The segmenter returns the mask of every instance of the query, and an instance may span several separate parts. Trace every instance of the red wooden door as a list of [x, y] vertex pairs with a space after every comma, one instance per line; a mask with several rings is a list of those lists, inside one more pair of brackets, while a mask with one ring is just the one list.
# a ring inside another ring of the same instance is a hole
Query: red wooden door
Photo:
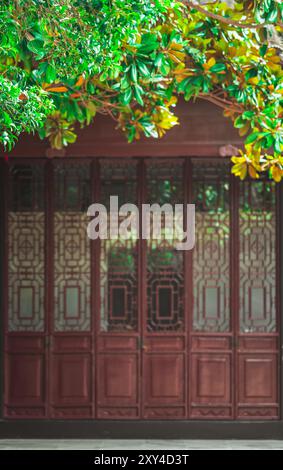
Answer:
[[86, 210], [90, 202], [90, 163], [52, 162], [41, 161], [34, 163], [22, 160], [5, 168], [7, 185], [6, 226], [7, 247], [5, 261], [5, 290], [5, 416], [17, 418], [71, 418], [92, 417], [94, 404], [93, 389], [93, 355], [90, 247], [85, 228], [87, 222]]
[[44, 293], [45, 283], [45, 255], [44, 251], [45, 237], [46, 210], [44, 188], [44, 166], [39, 164], [32, 166], [24, 164], [4, 167], [5, 195], [5, 237], [4, 282], [5, 338], [4, 342], [5, 354], [5, 362], [4, 366], [5, 376], [4, 415], [11, 418], [42, 418], [47, 416], [47, 409], [46, 396], [47, 391], [46, 372], [46, 341], [47, 335], [46, 308]]
[[[151, 419], [184, 419], [187, 415], [187, 337], [186, 332], [188, 323], [186, 314], [185, 295], [185, 256], [184, 251], [177, 251], [176, 246], [177, 241], [175, 233], [166, 233], [165, 222], [165, 213], [161, 217], [161, 237], [143, 241], [142, 292], [144, 299], [142, 314], [143, 318], [143, 371], [142, 387], [143, 417]], [[186, 195], [184, 181], [184, 160], [174, 160], [146, 161], [144, 186], [145, 190], [144, 197], [145, 202], [152, 204], [156, 203], [163, 207], [168, 203], [172, 205], [184, 203]]]
[[[229, 168], [221, 161], [190, 159], [59, 160], [32, 162], [23, 159], [4, 166], [6, 195], [4, 216], [6, 238], [4, 267], [5, 353], [5, 382], [4, 415], [10, 418], [188, 419], [279, 419], [279, 305], [278, 284], [279, 242], [275, 184], [269, 181], [241, 182], [229, 176]], [[192, 251], [177, 251], [175, 237], [142, 239], [142, 226], [137, 234], [125, 240], [118, 239], [88, 240], [86, 229], [89, 219], [85, 214], [90, 203], [99, 201], [108, 206], [110, 195], [119, 195], [119, 204], [134, 203], [140, 208], [143, 203], [174, 204], [192, 202], [196, 203], [196, 244]]]
[[49, 330], [50, 334], [49, 355], [49, 408], [50, 416], [56, 418], [89, 418], [93, 416], [94, 385], [93, 380], [93, 328], [91, 286], [91, 246], [86, 230], [88, 220], [86, 212], [91, 200], [91, 163], [87, 162], [57, 161], [50, 166], [48, 183], [53, 188], [49, 203], [49, 224], [47, 228], [52, 249], [49, 269], [50, 297], [50, 319]]
[[278, 296], [276, 292], [279, 253], [278, 240], [279, 234], [276, 225], [276, 191], [275, 184], [269, 181], [250, 181], [240, 182], [228, 176], [228, 168], [210, 163], [206, 167], [204, 162], [198, 161], [193, 163], [193, 196], [196, 207], [196, 244], [192, 254], [193, 301], [190, 333], [190, 364], [189, 383], [191, 388], [190, 401], [190, 417], [200, 419], [278, 419], [279, 415], [278, 405], [279, 369], [278, 364], [279, 342]]
[[[127, 240], [115, 239], [106, 239], [95, 242], [97, 246], [97, 259], [99, 259], [97, 287], [96, 291], [97, 301], [96, 306], [98, 313], [96, 327], [97, 349], [97, 371], [96, 375], [97, 391], [97, 418], [108, 419], [131, 419], [140, 417], [140, 409], [141, 395], [140, 390], [141, 370], [140, 353], [141, 337], [140, 314], [141, 299], [138, 285], [140, 274], [140, 244], [137, 236]], [[109, 206], [110, 202], [110, 196], [119, 196], [119, 206], [125, 203], [139, 204], [137, 161], [131, 162], [125, 161], [101, 161], [100, 170], [100, 190], [99, 199], [108, 210], [107, 228], [110, 232]]]
[[231, 295], [234, 276], [231, 259], [232, 247], [232, 235], [231, 224], [232, 218], [231, 195], [231, 186], [228, 166], [210, 163], [207, 167], [202, 163], [194, 162], [193, 169], [193, 200], [196, 205], [196, 244], [191, 256], [191, 272], [193, 283], [192, 309], [190, 331], [190, 370], [189, 381], [191, 390], [190, 397], [190, 416], [195, 419], [228, 419], [233, 417], [233, 411], [234, 389], [233, 385], [234, 361], [233, 311], [234, 305]]
[[239, 185], [238, 207], [236, 207], [239, 222], [237, 267], [239, 275], [237, 312], [235, 326], [236, 350], [237, 355], [235, 369], [237, 374], [235, 380], [237, 386], [235, 416], [239, 419], [278, 419], [279, 413], [279, 353], [280, 349], [279, 324], [279, 304], [278, 279], [280, 257], [279, 248], [279, 233], [276, 221], [276, 184], [266, 181], [260, 181], [254, 184], [247, 181]]
[[[187, 363], [184, 294], [184, 255], [174, 249], [174, 239], [170, 242], [151, 241], [134, 239], [125, 241], [117, 240], [106, 240], [100, 242], [100, 317], [97, 327], [98, 360], [97, 375], [97, 417], [102, 418], [147, 418], [154, 419], [167, 418], [178, 419], [186, 417], [186, 369]], [[118, 163], [101, 161], [101, 202], [108, 206], [110, 195], [118, 195], [120, 204], [127, 202], [138, 204], [140, 210], [142, 203], [156, 202], [162, 205], [167, 202], [174, 204], [183, 202], [184, 195], [183, 174], [183, 160], [171, 162], [141, 163], [125, 161]], [[143, 229], [140, 225], [140, 236]]]

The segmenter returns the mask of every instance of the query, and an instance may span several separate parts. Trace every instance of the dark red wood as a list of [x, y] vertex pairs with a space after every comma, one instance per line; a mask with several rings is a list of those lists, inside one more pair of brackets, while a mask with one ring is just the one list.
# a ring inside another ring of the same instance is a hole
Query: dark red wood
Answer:
[[[17, 215], [21, 214], [21, 202], [16, 200], [14, 209], [13, 193], [11, 183], [12, 179], [11, 171], [17, 167], [12, 164], [7, 164], [4, 169], [6, 190], [5, 201], [5, 221], [6, 233], [5, 244], [4, 309], [4, 323], [5, 337], [4, 342], [5, 354], [4, 407], [4, 416], [11, 418], [30, 418], [35, 419], [47, 417], [47, 405], [46, 394], [47, 384], [46, 337], [45, 307], [44, 298], [42, 300], [44, 312], [43, 317], [43, 323], [39, 330], [31, 328], [30, 330], [22, 328], [25, 317], [20, 313], [19, 293], [21, 286], [14, 280], [11, 286], [9, 282], [9, 263], [15, 263], [11, 269], [11, 274], [16, 268], [18, 273], [23, 274], [25, 281], [28, 279], [32, 282], [36, 281], [35, 275], [33, 279], [29, 278], [30, 269], [36, 268], [36, 259], [32, 257], [34, 245], [38, 244], [37, 251], [41, 243], [36, 235], [36, 221], [31, 228], [32, 213], [25, 208], [29, 215], [26, 215], [23, 224], [23, 234], [19, 225]], [[10, 301], [17, 316], [15, 322], [19, 322], [18, 327], [12, 319], [13, 327], [9, 328], [8, 310], [9, 306], [9, 291], [11, 292]], [[35, 204], [43, 204], [42, 210], [45, 215], [44, 189], [41, 202], [32, 197], [30, 211], [34, 211]], [[35, 318], [34, 302], [35, 290], [34, 284], [31, 288], [33, 297], [32, 301], [33, 313], [28, 317], [32, 324], [39, 320]], [[9, 214], [13, 214], [14, 222], [12, 236], [14, 237], [12, 242], [8, 234], [9, 222]], [[16, 244], [18, 240], [21, 245], [26, 244], [21, 254], [18, 245], [16, 254], [10, 252], [10, 244]], [[44, 161], [37, 161], [33, 167], [39, 169], [44, 167]], [[30, 160], [23, 160], [26, 169], [30, 164]], [[19, 301], [15, 307], [15, 296]], [[41, 227], [43, 234], [45, 227]], [[45, 258], [43, 254], [43, 264]], [[44, 177], [42, 182], [44, 186]]]
[[[193, 252], [191, 261], [192, 279], [191, 285], [194, 287], [193, 302], [189, 329], [191, 342], [190, 357], [191, 364], [190, 371], [190, 418], [195, 419], [233, 419], [232, 398], [233, 381], [232, 342], [232, 332], [231, 313], [227, 291], [230, 287], [226, 283], [234, 283], [229, 275], [230, 269], [229, 247], [225, 247], [225, 240], [221, 234], [223, 227], [228, 230], [229, 244], [231, 239], [230, 222], [218, 215], [218, 209], [228, 212], [231, 199], [231, 187], [220, 201], [220, 191], [224, 190], [224, 177], [229, 182], [227, 178], [228, 168], [226, 168], [226, 175], [219, 173], [219, 167], [215, 161], [207, 160], [200, 163], [193, 163], [195, 170], [193, 181], [194, 202], [196, 203], [196, 246]], [[217, 315], [210, 316], [209, 311], [210, 306], [205, 302], [205, 295], [210, 287], [217, 291]], [[216, 190], [216, 200], [209, 206], [209, 199], [205, 192], [208, 187]], [[214, 261], [211, 266], [211, 257]], [[222, 292], [220, 299], [220, 288]], [[200, 314], [201, 318], [195, 316]], [[198, 168], [202, 168], [201, 172]]]
[[[236, 418], [250, 420], [257, 419], [279, 419], [279, 413], [279, 325], [277, 292], [271, 294], [271, 286], [277, 285], [278, 260], [279, 253], [276, 253], [278, 228], [279, 222], [276, 218], [278, 214], [276, 207], [276, 195], [271, 203], [266, 198], [266, 185], [272, 190], [274, 183], [253, 183], [246, 181], [240, 187], [240, 191], [249, 190], [249, 200], [251, 211], [255, 202], [261, 205], [257, 225], [250, 221], [248, 227], [241, 223], [241, 216], [239, 212], [239, 248], [241, 244], [241, 231], [248, 228], [248, 235], [242, 234], [242, 237], [249, 237], [247, 241], [250, 252], [254, 253], [247, 262], [249, 288], [248, 319], [251, 325], [252, 332], [241, 332], [241, 309], [245, 307], [240, 304], [238, 309], [236, 334], [238, 339], [236, 343], [237, 353], [237, 401]], [[263, 315], [260, 319], [261, 324], [254, 323], [255, 307], [252, 300], [252, 291], [255, 281], [265, 283], [261, 288], [263, 295], [261, 303], [255, 310], [262, 309]], [[256, 191], [259, 184], [263, 185], [256, 201], [252, 195], [252, 189]], [[241, 281], [241, 268], [240, 271], [239, 286], [238, 290], [246, 302], [247, 292], [242, 292]], [[273, 214], [274, 224], [268, 221], [266, 213]], [[262, 201], [258, 199], [264, 194]], [[262, 241], [262, 233], [264, 233], [264, 238]], [[256, 255], [256, 265], [254, 260]]]
[[[198, 159], [180, 158], [184, 156], [218, 155], [221, 146], [227, 143], [238, 144], [236, 134], [229, 128], [223, 140], [223, 119], [215, 109], [205, 104], [191, 107], [191, 124], [187, 109], [181, 105], [182, 126], [173, 131], [162, 141], [145, 140], [130, 147], [103, 117], [97, 121], [97, 127], [84, 130], [77, 144], [66, 151], [70, 159], [40, 160], [47, 148], [46, 143], [24, 140], [11, 157], [10, 163], [45, 165], [46, 184], [45, 237], [46, 241], [45, 264], [45, 330], [38, 332], [9, 332], [7, 321], [8, 303], [8, 226], [7, 219], [9, 197], [6, 193], [4, 278], [5, 342], [5, 385], [4, 408], [6, 418], [130, 419], [257, 420], [273, 420], [279, 417], [279, 291], [278, 285], [279, 267], [277, 263], [276, 329], [272, 332], [243, 333], [240, 329], [239, 268], [240, 245], [239, 208], [239, 183], [234, 178], [230, 179], [229, 204], [230, 217], [229, 226], [229, 327], [224, 331], [201, 331], [193, 328], [194, 305], [199, 301], [207, 301], [202, 292], [199, 298], [193, 292], [195, 278], [192, 252], [185, 253], [183, 259], [184, 291], [180, 296], [184, 306], [184, 330], [148, 329], [150, 284], [147, 266], [150, 258], [149, 245], [144, 239], [137, 242], [137, 325], [136, 329], [102, 331], [101, 326], [101, 280], [100, 260], [103, 253], [100, 241], [91, 242], [90, 299], [91, 325], [84, 331], [58, 331], [54, 329], [55, 307], [54, 288], [59, 286], [55, 274], [56, 228], [57, 224], [53, 172], [59, 161], [67, 165], [91, 163], [91, 202], [97, 202], [102, 188], [99, 166], [113, 163], [131, 167], [136, 164], [135, 154], [138, 158], [136, 188], [139, 206], [147, 200], [149, 167], [152, 163], [160, 169], [159, 174], [170, 164], [170, 158], [139, 158], [149, 156], [175, 157], [173, 166], [183, 165], [183, 200], [192, 202], [192, 186], [206, 185], [210, 166], [223, 163], [218, 159], [205, 159], [202, 163], [202, 178], [192, 183], [192, 173]], [[156, 324], [162, 320], [158, 306], [161, 289], [173, 292], [172, 282], [160, 274], [160, 279], [156, 273], [157, 286], [152, 295], [156, 300]], [[119, 275], [114, 283], [110, 272], [109, 323], [123, 320], [112, 314], [111, 292], [119, 287], [128, 294], [126, 282]], [[67, 321], [67, 285], [62, 288], [65, 310], [62, 318]], [[112, 160], [87, 158], [95, 155], [116, 157]], [[70, 287], [78, 288], [82, 300], [84, 293], [78, 282]], [[129, 309], [131, 299], [127, 296], [124, 303], [125, 310]], [[209, 292], [219, 302], [219, 285], [217, 294]], [[78, 321], [79, 311], [73, 313], [73, 319]], [[109, 186], [117, 188], [115, 177]], [[172, 322], [174, 304], [171, 300], [171, 318]], [[250, 309], [253, 294], [250, 287]], [[30, 159], [24, 158], [29, 154], [37, 158]], [[218, 287], [208, 283], [208, 289]], [[277, 234], [277, 252], [280, 239]]]
[[[111, 314], [111, 298], [108, 306], [104, 304], [106, 319], [106, 331], [102, 329], [101, 296], [101, 287], [100, 283], [101, 275], [100, 265], [101, 257], [108, 255], [102, 250], [106, 250], [101, 241], [95, 242], [99, 247], [95, 253], [100, 256], [96, 259], [97, 269], [97, 300], [96, 307], [97, 311], [96, 332], [96, 366], [97, 372], [96, 405], [97, 411], [96, 415], [98, 419], [135, 419], [140, 417], [140, 403], [141, 397], [140, 388], [141, 384], [140, 361], [140, 309], [138, 297], [136, 310], [132, 312], [136, 317], [134, 322], [135, 326], [132, 330], [126, 319], [121, 325], [112, 324], [114, 318]], [[100, 188], [96, 195], [100, 196], [98, 200], [102, 202], [103, 196], [103, 162], [100, 162], [100, 181], [96, 179], [96, 183]], [[125, 159], [119, 162], [124, 178], [122, 186], [126, 185], [131, 175], [127, 173], [128, 163]], [[131, 254], [136, 258], [134, 269], [138, 278], [140, 260], [138, 244]], [[120, 181], [118, 162], [113, 162], [112, 166], [114, 173], [113, 183]], [[110, 270], [107, 274], [108, 282], [112, 282], [115, 277]], [[111, 284], [109, 289], [107, 283], [106, 290], [106, 295], [111, 294]], [[134, 190], [137, 199], [139, 184]], [[121, 278], [114, 284], [121, 286]], [[106, 162], [106, 163], [111, 170], [111, 162]], [[124, 246], [120, 246], [118, 252], [122, 250]], [[115, 318], [116, 321], [121, 321], [121, 318]], [[119, 272], [119, 276], [124, 275]]]
[[[80, 225], [86, 222], [80, 220], [80, 214], [86, 211], [91, 201], [90, 193], [91, 177], [91, 162], [87, 160], [81, 162], [79, 166], [73, 167], [74, 162], [64, 161], [53, 162], [53, 168], [51, 205], [53, 261], [50, 282], [52, 286], [52, 299], [53, 305], [50, 318], [51, 332], [49, 349], [51, 354], [50, 375], [50, 412], [52, 418], [69, 419], [89, 418], [93, 417], [93, 339], [92, 335], [93, 325], [93, 307], [91, 301], [91, 263], [90, 242], [87, 238], [85, 227]], [[66, 306], [66, 291], [71, 288], [76, 290], [78, 297], [78, 303], [73, 305], [77, 310], [70, 319]], [[74, 208], [69, 206], [68, 191], [70, 187], [76, 191], [77, 197]], [[89, 195], [84, 201], [84, 188], [86, 188]], [[83, 174], [79, 174], [79, 169], [84, 170]]]
[[[183, 314], [183, 324], [180, 332], [176, 327], [172, 311], [167, 321], [172, 324], [166, 332], [166, 327], [162, 327], [158, 311], [153, 325], [153, 330], [149, 328], [149, 321], [151, 313], [149, 307], [153, 300], [149, 298], [150, 294], [150, 282], [156, 284], [158, 293], [158, 285], [163, 286], [173, 290], [173, 282], [180, 282], [171, 278], [175, 274], [170, 272], [170, 267], [166, 270], [159, 268], [150, 274], [147, 265], [151, 265], [154, 250], [160, 250], [161, 255], [164, 248], [151, 246], [151, 241], [146, 240], [144, 244], [143, 267], [142, 278], [144, 287], [143, 292], [144, 298], [143, 321], [143, 419], [185, 419], [187, 415], [187, 400], [186, 396], [187, 388], [186, 380], [187, 374], [186, 333], [187, 322], [185, 308]], [[155, 193], [158, 182], [162, 182], [162, 178], [173, 178], [175, 183], [182, 188], [177, 202], [185, 204], [185, 196], [183, 180], [185, 165], [184, 160], [175, 159], [171, 168], [172, 160], [156, 160], [157, 171], [154, 177], [153, 189]], [[148, 190], [144, 192], [144, 202], [156, 202], [162, 206], [163, 202], [159, 200], [153, 201], [150, 191], [150, 169], [152, 162], [147, 160], [145, 170], [145, 180], [142, 186]], [[174, 297], [178, 296], [177, 301], [184, 307], [184, 288], [180, 288], [183, 293], [175, 292]], [[177, 175], [174, 180], [174, 168], [177, 164], [181, 167], [181, 176]], [[184, 253], [180, 251], [182, 258], [182, 271], [184, 271]], [[170, 252], [175, 253], [176, 249], [169, 246]]]
[[[140, 386], [140, 416], [144, 415], [146, 396], [144, 389], [143, 377], [145, 373], [145, 353], [146, 344], [144, 341], [145, 320], [147, 313], [147, 307], [146, 303], [147, 295], [146, 268], [146, 254], [147, 242], [142, 237], [142, 215], [140, 211], [139, 223], [140, 225], [140, 238], [138, 243], [139, 249], [139, 287], [138, 298], [140, 315], [139, 316], [139, 329], [140, 333], [139, 346], [141, 350]], [[138, 199], [139, 207], [145, 203], [147, 195], [146, 178], [146, 168], [144, 160], [140, 160], [138, 166], [138, 180], [139, 184], [138, 193]]]
[[238, 361], [237, 346], [239, 341], [238, 337], [239, 327], [239, 321], [238, 317], [239, 307], [239, 183], [240, 185], [239, 179], [231, 175], [230, 180], [232, 199], [231, 197], [230, 212], [231, 223], [232, 229], [230, 251], [230, 277], [233, 281], [230, 286], [230, 301], [232, 324], [232, 328], [235, 336], [232, 339], [232, 358], [233, 362], [232, 381], [233, 418], [237, 418], [238, 389], [237, 385], [238, 381], [237, 375], [238, 365]]
[[[191, 385], [193, 380], [192, 371], [192, 341], [190, 324], [192, 326], [193, 318], [193, 250], [187, 250], [184, 254], [184, 273], [185, 285], [186, 287], [184, 293], [184, 306], [186, 314], [186, 322], [187, 326], [186, 343], [187, 368], [186, 385], [186, 402], [187, 408], [186, 412], [188, 419], [191, 415], [191, 409], [192, 397], [191, 399], [192, 389]], [[185, 205], [193, 203], [192, 159], [185, 159], [184, 178], [184, 199]], [[187, 215], [185, 211], [185, 223], [187, 226]]]
[[[68, 157], [113, 157], [117, 158], [130, 157], [209, 157], [217, 157], [222, 155], [222, 148], [228, 145], [240, 146], [242, 141], [229, 119], [223, 117], [222, 110], [207, 102], [188, 103], [181, 100], [176, 109], [176, 113], [179, 117], [180, 125], [174, 127], [161, 139], [143, 138], [129, 145], [125, 136], [121, 131], [116, 131], [116, 123], [106, 116], [97, 115], [93, 124], [83, 129], [78, 129], [78, 141], [62, 151], [53, 151], [53, 155]], [[50, 146], [47, 140], [42, 141], [36, 136], [23, 136], [19, 141], [14, 150], [9, 154], [9, 158], [18, 157], [44, 157], [50, 155]]]
[[[98, 380], [97, 363], [96, 365], [98, 354], [98, 330], [99, 316], [94, 312], [98, 312], [100, 307], [100, 294], [99, 271], [100, 273], [99, 264], [95, 261], [100, 258], [100, 241], [97, 239], [91, 243], [91, 263], [92, 267], [91, 274], [91, 294], [92, 316], [93, 331], [92, 338], [92, 346], [93, 366], [91, 375], [94, 382], [92, 386], [92, 417], [96, 419], [97, 415], [96, 399], [98, 392]], [[99, 183], [100, 179], [100, 171], [99, 162], [97, 159], [93, 159], [91, 166], [91, 189], [92, 201], [99, 201], [100, 197], [100, 187]]]

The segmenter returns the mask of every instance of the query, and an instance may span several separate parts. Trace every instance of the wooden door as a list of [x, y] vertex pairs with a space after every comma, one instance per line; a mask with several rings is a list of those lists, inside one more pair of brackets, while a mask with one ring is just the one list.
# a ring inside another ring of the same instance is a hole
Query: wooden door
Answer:
[[36, 419], [48, 416], [47, 401], [47, 340], [48, 326], [47, 322], [45, 288], [46, 283], [45, 260], [45, 244], [46, 204], [44, 186], [45, 173], [43, 164], [31, 165], [24, 161], [21, 165], [4, 166], [4, 177], [2, 181], [6, 190], [4, 222], [5, 232], [4, 285], [4, 326], [5, 330], [4, 345], [5, 350], [4, 363], [4, 381], [5, 385], [4, 400], [4, 416], [11, 418]]
[[[161, 222], [161, 228], [160, 237], [144, 240], [143, 247], [142, 294], [144, 298], [142, 314], [143, 318], [143, 355], [142, 386], [143, 418], [154, 419], [185, 419], [187, 415], [187, 337], [186, 332], [188, 323], [185, 299], [185, 253], [176, 249], [177, 240], [175, 232], [170, 235], [165, 227], [166, 218], [164, 211], [160, 218]], [[162, 207], [169, 203], [175, 208], [175, 204], [184, 204], [186, 195], [185, 186], [186, 178], [184, 160], [148, 160], [145, 166], [144, 201], [149, 204], [157, 203]]]
[[231, 296], [234, 277], [231, 260], [232, 247], [231, 243], [232, 237], [231, 185], [228, 166], [210, 163], [206, 166], [194, 161], [193, 168], [193, 200], [196, 205], [196, 244], [191, 256], [191, 272], [193, 283], [193, 292], [190, 331], [190, 372], [189, 377], [190, 391], [190, 416], [194, 419], [229, 419], [233, 417], [233, 404], [234, 396], [233, 377], [234, 369], [233, 302]]
[[238, 283], [237, 314], [235, 324], [236, 362], [235, 366], [236, 374], [235, 381], [237, 385], [235, 415], [237, 419], [278, 419], [280, 413], [279, 408], [279, 386], [280, 382], [279, 369], [280, 352], [279, 324], [279, 265], [280, 261], [279, 242], [279, 234], [278, 205], [276, 205], [276, 188], [278, 193], [278, 188], [274, 182], [266, 181], [245, 181], [239, 185], [238, 207], [236, 207], [238, 218], [238, 245], [237, 258], [239, 278]]
[[[96, 326], [97, 350], [97, 373], [96, 377], [97, 389], [97, 419], [132, 419], [140, 417], [141, 389], [141, 364], [140, 360], [141, 348], [141, 338], [140, 315], [141, 297], [138, 283], [140, 278], [140, 244], [137, 236], [127, 240], [115, 239], [105, 239], [97, 242], [98, 247], [96, 252], [99, 260], [98, 279], [96, 294], [98, 301], [96, 307], [98, 313]], [[119, 206], [125, 203], [139, 204], [138, 183], [138, 165], [136, 161], [107, 161], [101, 161], [100, 168], [100, 191], [99, 200], [108, 209], [107, 227], [110, 232], [109, 208], [110, 196], [118, 196]], [[116, 211], [112, 209], [112, 216]], [[120, 221], [117, 213], [117, 221]]]
[[[22, 159], [2, 165], [6, 192], [4, 216], [5, 240], [4, 274], [5, 362], [4, 416], [8, 418], [111, 419], [269, 419], [279, 419], [280, 326], [279, 311], [279, 234], [277, 192], [275, 183], [265, 180], [240, 182], [229, 175], [229, 165], [214, 159], [140, 159], [39, 160], [35, 163]], [[192, 202], [196, 203], [196, 244], [192, 251], [177, 251], [175, 238], [142, 240], [141, 225], [137, 234], [126, 240], [116, 239], [88, 240], [86, 229], [89, 219], [86, 215], [87, 207], [93, 202], [101, 201], [108, 208], [110, 195], [119, 195], [119, 206], [125, 202], [136, 204], [140, 210], [143, 203], [174, 204]]]
[[223, 166], [198, 160], [193, 163], [193, 199], [196, 205], [196, 244], [192, 254], [191, 272], [193, 281], [193, 294], [192, 317], [189, 330], [190, 338], [190, 361], [189, 386], [191, 390], [190, 399], [190, 418], [198, 419], [278, 419], [279, 415], [278, 403], [279, 373], [279, 333], [277, 276], [278, 272], [279, 249], [278, 240], [279, 235], [276, 223], [276, 187], [274, 181], [250, 181], [240, 182], [229, 175], [228, 169]]
[[[125, 241], [117, 240], [100, 241], [100, 318], [97, 328], [98, 359], [97, 376], [97, 417], [102, 418], [184, 419], [186, 415], [186, 370], [187, 365], [186, 346], [186, 327], [184, 297], [184, 254], [175, 250], [175, 239], [166, 242], [142, 240], [142, 226], [140, 226], [140, 238]], [[119, 195], [119, 204], [126, 202], [138, 204], [141, 214], [141, 204], [156, 202], [161, 205], [167, 202], [174, 204], [183, 203], [184, 197], [183, 170], [183, 161], [162, 161], [156, 162], [109, 162], [101, 161], [101, 202], [108, 207], [110, 195]]]
[[49, 198], [49, 207], [47, 233], [51, 247], [49, 265], [49, 308], [50, 315], [49, 334], [49, 412], [51, 418], [91, 418], [94, 414], [94, 383], [93, 378], [94, 358], [92, 289], [91, 254], [91, 244], [86, 232], [88, 220], [86, 213], [87, 209], [91, 202], [91, 163], [87, 161], [76, 162], [70, 161], [55, 161], [49, 167], [48, 185], [52, 188]]

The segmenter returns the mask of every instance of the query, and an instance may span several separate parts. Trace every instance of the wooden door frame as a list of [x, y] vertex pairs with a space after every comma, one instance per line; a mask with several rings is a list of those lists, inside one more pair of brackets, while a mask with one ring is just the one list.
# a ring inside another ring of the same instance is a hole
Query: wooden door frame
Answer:
[[[131, 420], [127, 421], [81, 420], [70, 420], [66, 421], [54, 420], [11, 420], [3, 418], [4, 363], [4, 348], [3, 287], [0, 291], [1, 310], [0, 323], [1, 334], [0, 339], [0, 365], [2, 372], [0, 376], [0, 385], [1, 389], [0, 400], [1, 413], [0, 422], [0, 438], [7, 438], [94, 438], [149, 438], [216, 439], [232, 438], [239, 439], [283, 439], [283, 376], [282, 372], [283, 360], [283, 345], [282, 341], [283, 335], [283, 304], [281, 300], [283, 289], [283, 186], [278, 184], [278, 239], [280, 262], [280, 269], [278, 273], [279, 281], [279, 296], [281, 320], [280, 335], [280, 358], [281, 362], [280, 397], [281, 419], [277, 421], [256, 421], [252, 422], [244, 421], [171, 421], [141, 421]], [[0, 274], [0, 285], [3, 286], [5, 249], [5, 228], [4, 219], [6, 198], [5, 191], [7, 165], [1, 159], [0, 164], [0, 258], [2, 268]]]

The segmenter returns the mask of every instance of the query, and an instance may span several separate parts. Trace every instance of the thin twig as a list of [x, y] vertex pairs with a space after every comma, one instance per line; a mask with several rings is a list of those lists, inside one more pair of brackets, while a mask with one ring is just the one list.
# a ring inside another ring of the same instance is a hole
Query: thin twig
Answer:
[[277, 25], [283, 28], [283, 24], [282, 22], [272, 23], [266, 23], [262, 24], [258, 23], [247, 23], [239, 22], [230, 18], [225, 17], [221, 15], [211, 12], [207, 10], [201, 6], [191, 1], [187, 0], [185, 3], [190, 7], [209, 17], [225, 24], [237, 27], [244, 29], [259, 29], [263, 27], [270, 26], [275, 26]]
[[238, 113], [242, 113], [243, 109], [242, 108], [239, 104], [235, 103], [222, 99], [217, 96], [213, 94], [199, 93], [196, 98], [199, 98], [210, 102], [226, 110], [230, 109]]

